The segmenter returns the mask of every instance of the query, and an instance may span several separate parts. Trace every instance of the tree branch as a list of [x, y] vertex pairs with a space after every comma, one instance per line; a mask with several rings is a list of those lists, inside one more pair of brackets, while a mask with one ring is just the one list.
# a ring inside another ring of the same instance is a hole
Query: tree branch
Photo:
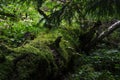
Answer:
[[108, 29], [104, 31], [98, 36], [97, 40], [100, 40], [104, 38], [109, 35], [118, 28], [120, 28], [120, 21], [115, 22], [112, 26], [111, 24], [110, 28], [109, 26]]
[[101, 40], [108, 36], [109, 35], [114, 31], [119, 28], [120, 28], [120, 21], [118, 21], [116, 22], [109, 27], [107, 28], [108, 29], [100, 33], [100, 35], [97, 35], [99, 36], [95, 38], [86, 45], [83, 49], [86, 53], [87, 50], [87, 52], [96, 47], [97, 44], [101, 42]]
[[37, 8], [37, 10], [41, 16], [42, 15], [45, 19], [48, 19], [48, 16], [39, 8]]
[[16, 17], [16, 15], [15, 14], [7, 13], [6, 13], [2, 11], [0, 11], [0, 15], [10, 17]]

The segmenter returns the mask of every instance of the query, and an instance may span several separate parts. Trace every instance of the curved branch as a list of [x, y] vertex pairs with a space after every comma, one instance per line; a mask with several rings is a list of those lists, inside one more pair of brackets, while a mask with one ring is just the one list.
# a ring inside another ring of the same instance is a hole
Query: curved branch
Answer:
[[120, 28], [120, 21], [115, 22], [114, 24], [109, 27], [108, 28], [108, 29], [104, 31], [99, 35], [97, 39], [100, 40], [111, 34], [112, 32], [118, 28]]
[[108, 29], [100, 33], [100, 35], [97, 35], [99, 36], [95, 38], [87, 44], [84, 48], [85, 50], [84, 51], [88, 50], [86, 51], [89, 51], [94, 48], [96, 47], [96, 45], [100, 43], [102, 39], [103, 39], [109, 35], [114, 31], [119, 28], [120, 28], [120, 21], [118, 21], [116, 22], [109, 27], [107, 28]]

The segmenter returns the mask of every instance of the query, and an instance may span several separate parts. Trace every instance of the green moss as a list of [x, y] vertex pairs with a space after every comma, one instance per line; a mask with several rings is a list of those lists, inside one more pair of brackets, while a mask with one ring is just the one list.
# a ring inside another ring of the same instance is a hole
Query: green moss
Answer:
[[2, 63], [0, 63], [0, 80], [9, 80], [10, 77], [12, 72], [12, 65], [11, 61], [7, 61], [9, 60], [6, 61]]
[[[12, 69], [11, 80], [38, 80], [36, 79], [46, 80], [50, 79], [55, 80], [58, 78], [61, 78], [61, 76], [65, 76], [69, 71], [67, 71], [71, 69], [66, 69], [70, 66], [69, 63], [71, 56], [69, 56], [73, 53], [71, 51], [69, 54], [68, 50], [69, 51], [66, 46], [68, 46], [68, 44], [64, 44], [64, 38], [60, 43], [60, 48], [56, 48], [55, 45], [53, 49], [51, 49], [49, 45], [53, 43], [55, 43], [54, 42], [58, 36], [59, 33], [55, 32], [51, 33], [46, 33], [40, 36], [39, 36], [34, 40], [29, 43], [26, 44], [19, 47], [10, 49], [11, 51], [12, 49], [12, 53], [6, 56], [6, 59], [10, 61], [12, 66], [13, 66]], [[20, 57], [26, 54], [28, 55], [24, 57], [19, 60], [19, 56]], [[3, 74], [3, 76], [7, 76], [9, 74]], [[17, 60], [18, 58], [18, 61], [16, 62], [13, 61]], [[6, 66], [5, 63], [4, 66]]]
[[[52, 72], [51, 73], [52, 69], [52, 65], [54, 69], [55, 68], [54, 65], [54, 61], [49, 59], [49, 60], [43, 57], [36, 55], [30, 54], [30, 55], [25, 58], [25, 59], [18, 62], [17, 65], [17, 69], [19, 73], [17, 78], [20, 80], [34, 80], [39, 79], [46, 80], [47, 76], [48, 78], [49, 76]], [[55, 69], [54, 71], [56, 72]]]

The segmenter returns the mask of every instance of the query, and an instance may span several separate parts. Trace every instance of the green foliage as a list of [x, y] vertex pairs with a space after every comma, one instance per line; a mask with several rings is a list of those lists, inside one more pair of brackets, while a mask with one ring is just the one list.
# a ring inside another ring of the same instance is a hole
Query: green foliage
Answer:
[[[99, 1], [93, 0], [66, 0], [65, 2], [52, 0], [1, 0], [0, 5], [0, 43], [1, 41], [0, 48], [0, 80], [35, 80], [39, 79], [44, 80], [63, 80], [67, 77], [65, 76], [70, 77], [71, 80], [119, 80], [120, 76], [120, 62], [119, 48], [113, 49], [107, 49], [115, 47], [112, 45], [107, 48], [107, 45], [103, 46], [101, 44], [96, 47], [97, 50], [94, 49], [88, 57], [82, 50], [85, 45], [96, 37], [96, 33], [92, 34], [90, 31], [96, 19], [107, 20], [105, 19], [119, 18], [119, 0], [106, 0], [106, 3], [102, 0], [97, 0]], [[104, 40], [107, 40], [119, 42], [119, 30], [118, 30]], [[60, 43], [60, 47], [57, 47], [53, 44], [57, 37], [62, 36], [62, 39]], [[89, 41], [85, 42], [80, 39], [84, 39], [86, 33], [91, 34], [87, 36], [86, 40], [90, 39]], [[38, 10], [39, 8], [42, 12], [42, 15]], [[98, 49], [99, 46], [105, 49]], [[42, 28], [47, 26], [49, 29]], [[87, 50], [89, 49], [84, 49]]]
[[80, 57], [79, 58], [75, 64], [79, 63], [80, 66], [77, 68], [75, 69], [77, 69], [75, 73], [69, 75], [69, 80], [81, 80], [79, 79], [86, 80], [109, 80], [107, 79], [114, 80], [119, 80], [120, 72], [120, 67], [119, 62], [120, 58], [119, 51], [117, 50], [112, 49], [110, 50], [105, 49], [102, 49], [95, 51], [93, 55], [89, 56], [83, 55]]
[[8, 80], [10, 77], [12, 72], [12, 68], [11, 61], [7, 60], [7, 61], [1, 63], [0, 61], [0, 79], [3, 80]]
[[[28, 40], [29, 40], [28, 36], [29, 38], [30, 37], [34, 36], [34, 39], [36, 37], [39, 31], [39, 28], [38, 28], [31, 26], [26, 26], [22, 24], [18, 23], [16, 26], [16, 24], [12, 26], [8, 27], [10, 28], [4, 28], [4, 26], [1, 30], [1, 35], [0, 33], [1, 37], [0, 38], [2, 42], [7, 44], [11, 46], [12, 45], [14, 47], [20, 46], [23, 42], [24, 44], [24, 41], [28, 38]], [[25, 35], [28, 31], [31, 35], [25, 36]], [[19, 24], [19, 28], [18, 26]], [[19, 45], [16, 45], [17, 44]]]
[[119, 14], [117, 13], [120, 13], [120, 9], [119, 11], [120, 5], [119, 4], [120, 0], [106, 0], [105, 2], [102, 0], [97, 0], [99, 1], [93, 0], [89, 0], [87, 4], [88, 5], [86, 9], [87, 9], [88, 12], [92, 13], [92, 15], [101, 15], [101, 19], [103, 16], [108, 16], [104, 18], [106, 18], [109, 17], [107, 18], [113, 17], [117, 17], [117, 20], [119, 18]]

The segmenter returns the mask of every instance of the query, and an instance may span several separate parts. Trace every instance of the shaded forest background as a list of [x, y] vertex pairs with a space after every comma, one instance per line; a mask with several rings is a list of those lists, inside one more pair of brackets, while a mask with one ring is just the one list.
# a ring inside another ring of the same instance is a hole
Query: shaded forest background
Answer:
[[119, 18], [120, 14], [120, 0], [105, 0], [107, 1], [101, 0], [0, 0], [0, 80], [119, 80], [120, 78], [120, 28], [119, 30], [120, 24]]

